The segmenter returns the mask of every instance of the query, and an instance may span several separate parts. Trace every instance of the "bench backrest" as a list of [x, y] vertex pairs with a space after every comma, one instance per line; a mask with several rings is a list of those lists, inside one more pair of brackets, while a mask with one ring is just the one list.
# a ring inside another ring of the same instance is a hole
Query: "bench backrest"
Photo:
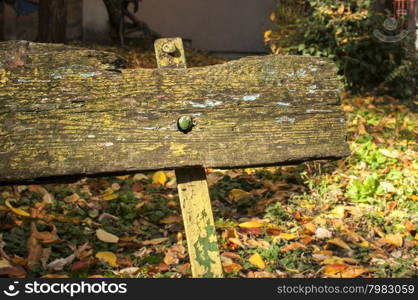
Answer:
[[[151, 170], [195, 166], [223, 168], [289, 164], [313, 159], [338, 158], [348, 155], [344, 115], [340, 108], [339, 91], [341, 84], [337, 78], [335, 65], [327, 59], [301, 56], [268, 56], [250, 57], [218, 65], [196, 68], [154, 69], [125, 69], [123, 60], [114, 54], [60, 45], [15, 42], [0, 42], [0, 182], [23, 182], [44, 177], [99, 174], [118, 172]], [[179, 130], [179, 118], [187, 123], [190, 119], [194, 125], [186, 130]], [[174, 57], [184, 53], [173, 53]]]

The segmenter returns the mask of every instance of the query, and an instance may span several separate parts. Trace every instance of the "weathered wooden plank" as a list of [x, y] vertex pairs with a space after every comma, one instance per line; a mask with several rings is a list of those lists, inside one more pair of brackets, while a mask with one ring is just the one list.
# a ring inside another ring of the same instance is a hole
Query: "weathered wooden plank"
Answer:
[[[123, 69], [123, 61], [113, 54], [73, 48], [68, 46], [17, 42], [0, 43], [0, 182], [22, 181], [40, 177], [111, 172], [150, 170], [192, 166], [217, 167], [241, 167], [292, 163], [311, 159], [336, 158], [348, 155], [344, 118], [339, 106], [338, 90], [340, 86], [334, 65], [325, 59], [299, 56], [274, 56], [252, 57], [210, 67], [183, 69]], [[196, 126], [186, 134], [177, 129], [177, 120], [182, 116], [193, 116]]]
[[[192, 273], [193, 277], [197, 278], [202, 277], [221, 277], [223, 276], [215, 228], [205, 170], [200, 166], [189, 168], [179, 168], [175, 169], [181, 207], [183, 218]], [[155, 46], [158, 68], [186, 68], [186, 60], [183, 45], [181, 38], [156, 39]]]

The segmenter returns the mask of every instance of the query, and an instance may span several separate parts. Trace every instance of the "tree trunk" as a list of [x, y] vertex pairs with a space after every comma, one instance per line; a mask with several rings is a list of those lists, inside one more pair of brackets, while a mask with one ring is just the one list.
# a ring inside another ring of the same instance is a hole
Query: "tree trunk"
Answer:
[[1, 0], [0, 1], [0, 41], [4, 41], [4, 21], [5, 23], [4, 16], [4, 5], [5, 5], [3, 1]]
[[[129, 3], [134, 3], [138, 4], [141, 0], [137, 1], [127, 1], [121, 0], [117, 1], [113, 0], [102, 0], [105, 5], [108, 13], [110, 25], [116, 36], [121, 46], [124, 46], [125, 41], [125, 37], [127, 25], [134, 27], [137, 31], [141, 31], [147, 37], [154, 39], [161, 37], [158, 33], [151, 30], [147, 24], [136, 17], [135, 13], [131, 12], [128, 7]], [[126, 22], [125, 17], [127, 17], [130, 22]], [[137, 11], [138, 6], [137, 5], [134, 11]]]
[[67, 12], [67, 8], [68, 0], [40, 0], [39, 9], [39, 16], [38, 39], [39, 42], [54, 43], [66, 43]]

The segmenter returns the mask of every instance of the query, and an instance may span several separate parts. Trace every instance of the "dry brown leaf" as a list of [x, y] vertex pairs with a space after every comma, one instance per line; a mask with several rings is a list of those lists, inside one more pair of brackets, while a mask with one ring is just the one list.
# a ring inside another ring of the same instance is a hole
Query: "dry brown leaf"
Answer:
[[36, 230], [33, 231], [33, 238], [34, 236], [37, 240], [43, 244], [55, 243], [56, 242], [60, 240], [57, 234], [57, 230], [54, 224], [49, 225], [52, 226], [52, 231], [50, 232], [45, 231], [43, 232], [39, 232]]
[[166, 217], [160, 220], [160, 223], [165, 224], [179, 223], [182, 222], [182, 217], [178, 216], [169, 216], [167, 217]]
[[258, 240], [248, 239], [246, 242], [246, 244], [251, 246], [259, 248], [268, 249], [270, 248], [270, 243], [269, 243], [266, 241], [262, 240]]
[[239, 189], [233, 189], [229, 192], [229, 196], [228, 196], [231, 201], [238, 201], [242, 199], [247, 197], [251, 197], [252, 195], [252, 194], [243, 190]]
[[338, 238], [333, 238], [335, 239], [328, 240], [327, 243], [328, 245], [331, 244], [339, 247], [344, 249], [351, 250], [351, 249], [347, 243], [346, 243], [342, 240]]
[[315, 237], [318, 239], [322, 239], [331, 238], [332, 236], [331, 232], [328, 230], [324, 228], [317, 228], [317, 230], [315, 232]]
[[120, 276], [129, 276], [131, 277], [137, 275], [140, 270], [140, 268], [138, 267], [128, 267], [117, 271], [113, 271], [114, 274]]
[[40, 278], [69, 278], [69, 276], [64, 274], [47, 274], [45, 275], [44, 275]]
[[224, 265], [223, 264], [223, 268], [224, 272], [229, 273], [230, 273], [242, 270], [243, 268], [242, 266], [236, 263], [230, 263], [232, 264]]
[[241, 241], [237, 238], [230, 238], [227, 240], [231, 243], [233, 243], [233, 244], [242, 248], [245, 248]]
[[407, 220], [404, 224], [406, 229], [409, 231], [415, 231], [417, 230], [415, 225], [411, 222]]
[[155, 245], [160, 244], [168, 240], [168, 238], [164, 237], [162, 238], [158, 238], [150, 240], [143, 241], [141, 242], [143, 246], [151, 245]]
[[270, 235], [276, 236], [280, 235], [280, 234], [282, 230], [282, 228], [280, 226], [272, 224], [269, 224], [267, 227], [267, 233]]
[[47, 269], [54, 271], [61, 271], [65, 268], [64, 267], [72, 263], [75, 257], [75, 255], [73, 254], [65, 258], [57, 259], [53, 261], [47, 265]]
[[264, 271], [259, 271], [261, 272], [249, 272], [248, 274], [248, 278], [275, 278], [276, 276], [272, 273]]
[[239, 254], [231, 252], [224, 252], [220, 255], [223, 257], [226, 257], [232, 259], [241, 259], [241, 256]]
[[38, 233], [35, 223], [36, 222], [31, 222], [30, 228], [31, 232], [31, 234], [27, 241], [26, 245], [28, 250], [28, 267], [30, 268], [35, 265], [38, 265], [42, 256], [43, 250], [40, 242], [36, 237]]
[[310, 236], [307, 235], [302, 237], [298, 240], [302, 243], [306, 245], [311, 243], [313, 238]]
[[293, 242], [295, 243], [292, 243], [280, 249], [282, 250], [279, 251], [284, 252], [288, 252], [293, 251], [300, 248], [304, 249], [308, 248], [303, 244], [298, 242]]
[[104, 242], [109, 243], [118, 243], [119, 239], [120, 238], [115, 235], [110, 233], [102, 229], [98, 229], [97, 231], [96, 229], [96, 235], [98, 239]]
[[73, 203], [79, 200], [80, 198], [80, 196], [78, 194], [74, 193], [73, 194], [64, 198], [64, 201], [67, 203]]
[[180, 259], [182, 259], [185, 257], [185, 253], [186, 251], [183, 245], [179, 244], [176, 244], [166, 250], [164, 259], [164, 263], [168, 265], [175, 265], [179, 263]]
[[360, 276], [364, 274], [364, 273], [368, 273], [369, 271], [368, 269], [361, 266], [349, 266], [341, 272], [341, 277], [346, 278], [355, 278]]
[[327, 265], [324, 269], [324, 275], [333, 277], [338, 274], [340, 274], [349, 267], [348, 265], [344, 264], [330, 264], [332, 265]]
[[353, 231], [351, 231], [347, 229], [344, 230], [344, 235], [345, 235], [348, 241], [355, 242], [353, 243], [359, 242], [364, 240], [360, 235]]

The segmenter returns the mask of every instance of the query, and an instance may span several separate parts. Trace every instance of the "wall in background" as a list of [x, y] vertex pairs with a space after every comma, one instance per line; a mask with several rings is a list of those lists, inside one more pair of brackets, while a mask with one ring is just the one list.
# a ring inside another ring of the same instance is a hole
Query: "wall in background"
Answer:
[[140, 11], [138, 15], [153, 29], [165, 36], [179, 36], [186, 39], [191, 39], [193, 47], [214, 51], [255, 52], [263, 52], [267, 51], [263, 41], [263, 34], [266, 29], [270, 27], [269, 16], [274, 9], [276, 0], [171, 0], [143, 0], [140, 6]]
[[[148, 24], [153, 29], [158, 32], [164, 37], [171, 37], [178, 36], [191, 41], [193, 47], [211, 51], [249, 53], [267, 52], [263, 39], [263, 32], [270, 27], [268, 16], [273, 10], [277, 0], [144, 0], [140, 3], [138, 16]], [[88, 42], [111, 43], [107, 12], [102, 0], [69, 0], [70, 4], [69, 11], [67, 36], [69, 40], [82, 40]], [[17, 39], [36, 40], [38, 17], [36, 12], [26, 16], [17, 17], [13, 8], [5, 4], [3, 23], [4, 39]]]

